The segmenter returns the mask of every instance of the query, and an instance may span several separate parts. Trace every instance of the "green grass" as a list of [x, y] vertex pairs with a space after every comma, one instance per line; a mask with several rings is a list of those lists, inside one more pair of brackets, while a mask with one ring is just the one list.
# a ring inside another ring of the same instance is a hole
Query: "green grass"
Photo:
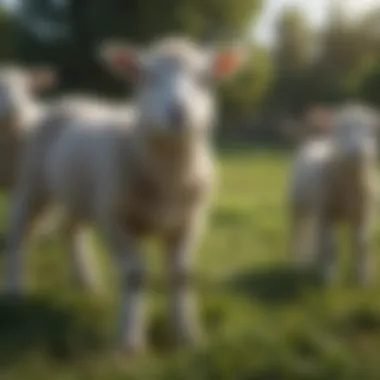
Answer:
[[[237, 151], [224, 151], [221, 158], [220, 184], [211, 219], [197, 261], [197, 276], [202, 319], [207, 335], [207, 342], [200, 347], [174, 352], [168, 347], [165, 331], [164, 296], [154, 280], [149, 290], [151, 351], [140, 357], [132, 358], [115, 356], [108, 348], [112, 337], [112, 325], [116, 302], [116, 291], [110, 269], [104, 272], [106, 294], [100, 297], [90, 296], [77, 290], [68, 280], [68, 263], [57, 237], [46, 243], [35, 241], [28, 259], [28, 280], [30, 284], [30, 296], [24, 300], [15, 301], [0, 299], [0, 379], [50, 380], [183, 379], [232, 379], [380, 379], [380, 297], [377, 288], [380, 282], [366, 289], [356, 289], [348, 283], [346, 265], [342, 269], [343, 278], [330, 288], [323, 288], [294, 272], [287, 266], [286, 247], [287, 238], [284, 193], [288, 162], [287, 155], [280, 153]], [[155, 251], [149, 257], [150, 271], [153, 278], [160, 273], [161, 261]], [[380, 235], [378, 231], [374, 240], [375, 262], [379, 262], [375, 252], [380, 248]], [[107, 258], [99, 248], [99, 258], [106, 264]]]

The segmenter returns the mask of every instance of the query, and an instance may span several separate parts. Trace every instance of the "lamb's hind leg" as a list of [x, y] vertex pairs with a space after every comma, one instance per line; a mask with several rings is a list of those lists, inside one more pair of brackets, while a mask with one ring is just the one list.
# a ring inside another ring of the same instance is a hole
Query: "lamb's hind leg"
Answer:
[[372, 271], [370, 259], [370, 239], [372, 231], [373, 223], [372, 218], [363, 218], [363, 219], [355, 223], [351, 226], [352, 230], [352, 246], [354, 257], [355, 265], [355, 269], [354, 273], [356, 282], [360, 284], [364, 284], [369, 282], [372, 277]]
[[5, 248], [5, 293], [11, 295], [21, 295], [24, 289], [24, 270], [23, 265], [24, 259], [25, 241], [33, 221], [38, 215], [45, 204], [45, 200], [38, 186], [31, 183], [27, 187], [15, 192], [11, 204], [9, 222], [9, 231], [6, 237]]
[[319, 234], [318, 255], [317, 265], [320, 277], [325, 282], [331, 282], [335, 277], [337, 268], [336, 255], [335, 239], [333, 225], [332, 223], [325, 220], [320, 222], [319, 230]]
[[71, 270], [73, 281], [81, 287], [94, 293], [99, 293], [100, 289], [99, 276], [97, 263], [95, 261], [95, 256], [91, 246], [90, 238], [88, 229], [83, 225], [75, 221], [71, 220], [64, 223], [64, 236], [71, 264]]
[[311, 269], [313, 264], [313, 260], [315, 245], [315, 224], [311, 212], [301, 211], [294, 209], [292, 212], [290, 222], [290, 254], [294, 267], [302, 269]]

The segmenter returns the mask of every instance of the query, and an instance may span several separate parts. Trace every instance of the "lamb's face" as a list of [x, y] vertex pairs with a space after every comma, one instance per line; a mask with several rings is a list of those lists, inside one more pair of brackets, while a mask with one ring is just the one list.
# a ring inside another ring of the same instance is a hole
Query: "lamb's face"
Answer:
[[0, 123], [8, 121], [18, 117], [22, 113], [23, 109], [29, 102], [32, 98], [35, 92], [53, 84], [54, 75], [49, 69], [37, 69], [28, 71], [18, 68], [2, 68], [0, 71]]
[[216, 112], [214, 88], [217, 80], [238, 68], [240, 61], [240, 57], [237, 51], [232, 51], [212, 53], [186, 40], [180, 39], [168, 39], [139, 52], [121, 47], [110, 51], [105, 56], [111, 66], [136, 81], [136, 100], [139, 110], [141, 126], [151, 132], [173, 135], [184, 134], [207, 130], [213, 123]]
[[186, 132], [207, 128], [213, 124], [215, 109], [213, 89], [209, 75], [207, 61], [203, 55], [196, 55], [185, 57], [174, 51], [171, 55], [166, 51], [153, 54], [146, 61], [141, 70], [141, 80], [137, 89], [137, 101], [141, 114], [141, 124], [150, 129], [172, 133]]
[[335, 126], [333, 130], [333, 138], [338, 146], [340, 151], [352, 156], [372, 156], [376, 154], [377, 148], [378, 126], [375, 118], [368, 113], [353, 110], [352, 112], [343, 113], [336, 116]]

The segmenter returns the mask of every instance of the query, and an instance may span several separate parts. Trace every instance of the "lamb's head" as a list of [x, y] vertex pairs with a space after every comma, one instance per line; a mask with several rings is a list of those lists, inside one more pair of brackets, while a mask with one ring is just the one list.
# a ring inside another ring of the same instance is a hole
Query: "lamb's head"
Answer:
[[150, 132], [157, 132], [163, 135], [179, 135], [208, 130], [213, 123], [216, 113], [216, 109], [214, 89], [218, 81], [234, 73], [242, 62], [242, 51], [231, 46], [222, 50], [204, 48], [185, 38], [167, 38], [140, 50], [124, 44], [106, 44], [101, 51], [101, 56], [112, 70], [125, 78], [133, 81], [135, 85], [135, 99], [140, 117], [141, 126]]
[[377, 145], [380, 126], [380, 119], [376, 112], [367, 107], [359, 105], [346, 105], [336, 111], [333, 120], [334, 125], [332, 138], [339, 151], [347, 156], [357, 158], [372, 157], [377, 154]]
[[55, 81], [55, 74], [52, 69], [47, 68], [23, 69], [19, 67], [11, 66], [0, 68], [0, 123], [12, 120], [19, 117], [25, 107], [31, 100], [36, 92], [40, 91], [53, 85]]
[[306, 110], [307, 111], [298, 118], [283, 118], [280, 123], [280, 130], [285, 137], [293, 142], [302, 143], [309, 140], [328, 137], [332, 130], [332, 111], [330, 107], [320, 105], [316, 105]]

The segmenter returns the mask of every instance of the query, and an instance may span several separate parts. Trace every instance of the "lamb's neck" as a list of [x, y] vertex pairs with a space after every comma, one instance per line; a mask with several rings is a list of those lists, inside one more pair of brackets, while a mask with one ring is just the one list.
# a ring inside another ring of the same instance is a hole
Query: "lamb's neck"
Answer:
[[162, 182], [165, 186], [170, 185], [177, 186], [185, 185], [203, 175], [210, 165], [211, 160], [208, 140], [203, 136], [187, 136], [183, 138], [166, 138], [150, 137], [144, 136], [140, 141], [140, 162], [149, 175], [156, 181]]

